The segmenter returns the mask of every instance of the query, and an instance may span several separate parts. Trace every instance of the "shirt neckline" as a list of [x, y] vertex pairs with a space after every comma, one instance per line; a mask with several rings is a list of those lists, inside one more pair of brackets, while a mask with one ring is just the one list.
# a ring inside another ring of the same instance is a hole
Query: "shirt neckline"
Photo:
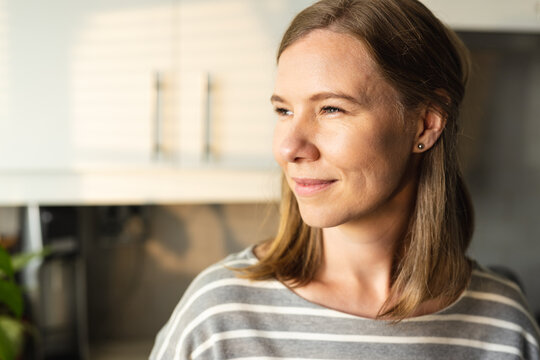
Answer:
[[[366, 321], [380, 324], [381, 323], [392, 323], [392, 320], [370, 318], [352, 314], [325, 306], [321, 304], [308, 300], [297, 293], [288, 286], [276, 279], [271, 280], [279, 285], [287, 292], [288, 296], [292, 297], [307, 307], [332, 312], [341, 317], [345, 317], [366, 322]], [[432, 313], [406, 318], [401, 321], [408, 322], [427, 321], [434, 316], [444, 315], [448, 313], [462, 301], [469, 289], [472, 277], [472, 270], [469, 279], [469, 282], [467, 286], [458, 297], [458, 298], [444, 308]], [[259, 261], [254, 252], [255, 245], [252, 245], [246, 250], [249, 260]], [[479, 267], [477, 265], [474, 261], [471, 269], [473, 270]]]

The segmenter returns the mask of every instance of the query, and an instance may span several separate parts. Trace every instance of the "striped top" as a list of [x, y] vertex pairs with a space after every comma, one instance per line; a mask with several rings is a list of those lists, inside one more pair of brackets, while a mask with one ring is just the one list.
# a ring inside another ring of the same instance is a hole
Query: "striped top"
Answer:
[[517, 285], [476, 266], [468, 289], [450, 306], [434, 314], [411, 318], [394, 325], [386, 321], [364, 318], [329, 309], [305, 300], [277, 281], [252, 281], [238, 278], [228, 267], [239, 267], [257, 263], [251, 247], [203, 271], [192, 283], [175, 309], [170, 319], [159, 333], [150, 356], [150, 360], [189, 359], [436, 359], [540, 359], [538, 326], [526, 308], [524, 297]]

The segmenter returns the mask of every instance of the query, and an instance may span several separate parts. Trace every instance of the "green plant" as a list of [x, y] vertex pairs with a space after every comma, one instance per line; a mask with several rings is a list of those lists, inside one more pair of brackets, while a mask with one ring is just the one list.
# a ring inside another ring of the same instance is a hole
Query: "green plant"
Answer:
[[24, 307], [22, 292], [20, 287], [15, 280], [15, 273], [21, 269], [31, 260], [35, 257], [44, 256], [46, 251], [31, 253], [27, 253], [15, 255], [11, 255], [4, 249], [0, 245], [0, 360], [14, 360], [21, 351], [25, 332], [29, 327], [22, 319]]

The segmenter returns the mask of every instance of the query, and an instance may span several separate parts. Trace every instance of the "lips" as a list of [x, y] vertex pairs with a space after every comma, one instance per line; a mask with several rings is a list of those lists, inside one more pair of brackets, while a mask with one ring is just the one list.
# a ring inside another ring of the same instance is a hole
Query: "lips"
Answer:
[[299, 196], [307, 196], [314, 195], [321, 192], [326, 190], [332, 186], [337, 180], [332, 179], [328, 180], [324, 179], [300, 178], [291, 178], [295, 183], [295, 193]]

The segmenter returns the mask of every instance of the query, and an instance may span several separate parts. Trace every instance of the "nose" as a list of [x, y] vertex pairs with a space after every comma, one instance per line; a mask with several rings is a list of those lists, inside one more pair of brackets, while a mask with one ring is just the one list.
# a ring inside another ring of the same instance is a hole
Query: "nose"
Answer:
[[285, 162], [294, 163], [317, 160], [320, 156], [319, 150], [315, 143], [315, 124], [304, 117], [295, 117], [276, 126], [275, 137], [275, 144], [277, 147], [277, 155]]

